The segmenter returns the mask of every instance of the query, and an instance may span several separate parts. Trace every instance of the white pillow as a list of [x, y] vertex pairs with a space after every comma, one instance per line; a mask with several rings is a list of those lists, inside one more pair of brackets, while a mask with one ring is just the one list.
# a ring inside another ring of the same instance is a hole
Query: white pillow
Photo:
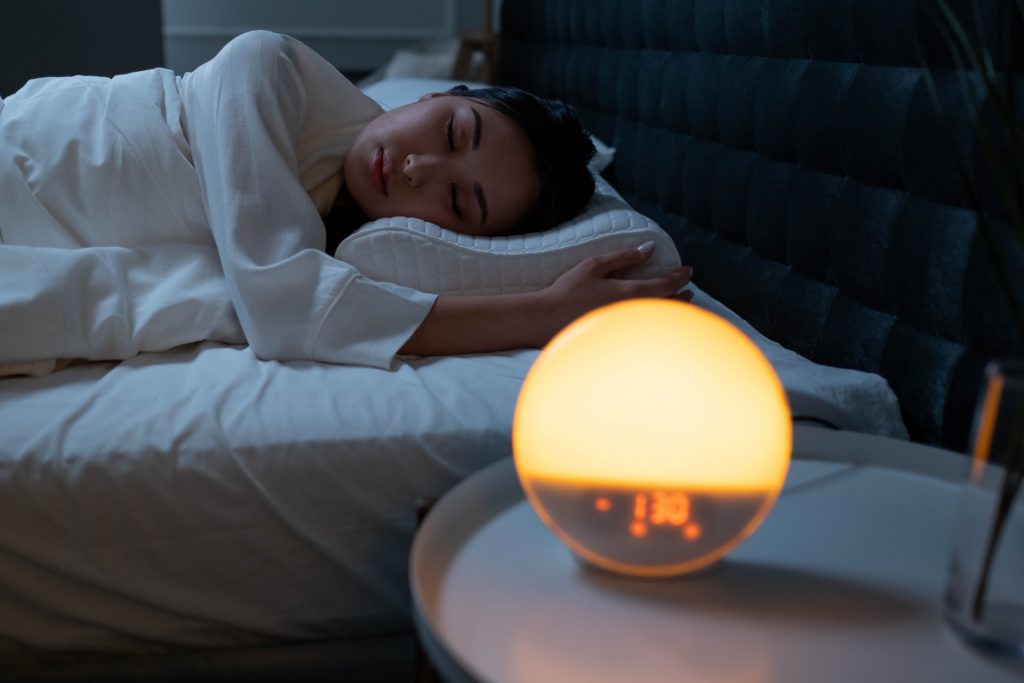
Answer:
[[[398, 78], [379, 81], [363, 87], [362, 91], [381, 106], [385, 111], [414, 102], [423, 95], [434, 92], [444, 92], [458, 85], [464, 85], [470, 88], [488, 87], [488, 84], [467, 81], [413, 78]], [[615, 149], [591, 134], [596, 153], [588, 166], [596, 175], [601, 173], [613, 162]]]
[[613, 162], [616, 149], [609, 146], [595, 136], [591, 135], [591, 140], [595, 147], [595, 155], [587, 165], [594, 174], [600, 174]]
[[516, 236], [487, 238], [464, 235], [415, 218], [397, 217], [379, 219], [365, 225], [340, 243], [335, 253], [336, 257], [351, 264], [368, 277], [438, 294], [496, 294], [534, 291], [550, 284], [560, 275], [587, 257], [650, 241], [655, 241], [655, 252], [643, 265], [622, 273], [623, 278], [640, 278], [664, 275], [678, 268], [681, 262], [672, 239], [653, 221], [632, 209], [605, 180], [597, 176], [597, 188], [593, 199], [579, 216], [547, 231]]

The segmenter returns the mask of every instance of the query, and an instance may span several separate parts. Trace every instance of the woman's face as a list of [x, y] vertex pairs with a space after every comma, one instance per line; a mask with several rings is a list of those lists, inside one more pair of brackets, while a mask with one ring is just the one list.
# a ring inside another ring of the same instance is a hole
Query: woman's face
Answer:
[[436, 93], [378, 116], [360, 133], [344, 160], [345, 184], [356, 205], [371, 219], [392, 216], [413, 216], [467, 235], [485, 236], [500, 234], [517, 226], [533, 207], [539, 192], [539, 181], [534, 169], [532, 147], [525, 133], [510, 118], [471, 98]]

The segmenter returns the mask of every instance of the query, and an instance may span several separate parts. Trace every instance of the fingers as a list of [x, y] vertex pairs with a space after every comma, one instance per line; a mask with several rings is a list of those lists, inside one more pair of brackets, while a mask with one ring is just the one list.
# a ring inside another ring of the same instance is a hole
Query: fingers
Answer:
[[646, 279], [625, 281], [634, 289], [633, 296], [670, 296], [679, 293], [682, 288], [689, 284], [694, 272], [692, 267], [686, 266], [664, 276]]
[[587, 263], [583, 266], [590, 276], [615, 282], [618, 290], [617, 298], [654, 297], [671, 297], [687, 303], [693, 299], [693, 293], [680, 291], [690, 283], [694, 271], [692, 267], [684, 266], [664, 276], [639, 279], [618, 279], [619, 271], [626, 271], [643, 263], [649, 259], [655, 250], [655, 242], [649, 241], [637, 247], [630, 247], [587, 259]]
[[593, 263], [595, 274], [601, 277], [606, 277], [616, 271], [627, 269], [645, 262], [654, 253], [655, 242], [649, 241], [636, 247], [630, 247], [610, 252], [601, 256], [593, 257]]
[[670, 297], [667, 297], [686, 303], [691, 303], [694, 297], [694, 292], [690, 290], [686, 290]]
[[[591, 266], [593, 274], [598, 277], [611, 278], [618, 278], [622, 271], [626, 271], [641, 264], [649, 259], [655, 250], [655, 241], [649, 241], [636, 247], [630, 247], [592, 258]], [[685, 266], [663, 278], [652, 278], [645, 281], [657, 289], [660, 285], [671, 286], [671, 282], [677, 282], [677, 286], [671, 293], [677, 292], [691, 280], [693, 273], [692, 267]]]

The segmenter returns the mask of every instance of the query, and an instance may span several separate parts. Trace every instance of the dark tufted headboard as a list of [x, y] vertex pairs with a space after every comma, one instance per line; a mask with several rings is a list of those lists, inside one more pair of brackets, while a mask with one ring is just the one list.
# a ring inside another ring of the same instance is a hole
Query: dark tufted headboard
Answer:
[[[774, 339], [817, 362], [882, 374], [897, 394], [912, 439], [964, 450], [986, 360], [1022, 351], [1004, 296], [1000, 293], [926, 89], [919, 54], [926, 53], [962, 148], [980, 164], [968, 134], [960, 86], [931, 14], [915, 0], [503, 0], [500, 81], [574, 104], [593, 133], [618, 149], [607, 177], [637, 209], [657, 220], [673, 236], [685, 261], [694, 265], [698, 284]], [[1011, 271], [1024, 301], [1024, 254], [1011, 254]], [[992, 19], [988, 0], [981, 0], [985, 17]]]

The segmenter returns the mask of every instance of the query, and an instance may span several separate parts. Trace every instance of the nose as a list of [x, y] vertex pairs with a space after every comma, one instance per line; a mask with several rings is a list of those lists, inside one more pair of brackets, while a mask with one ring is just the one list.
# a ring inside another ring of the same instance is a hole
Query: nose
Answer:
[[441, 168], [442, 160], [438, 156], [430, 154], [408, 154], [403, 163], [402, 172], [406, 179], [409, 186], [414, 187], [422, 186], [438, 173]]

